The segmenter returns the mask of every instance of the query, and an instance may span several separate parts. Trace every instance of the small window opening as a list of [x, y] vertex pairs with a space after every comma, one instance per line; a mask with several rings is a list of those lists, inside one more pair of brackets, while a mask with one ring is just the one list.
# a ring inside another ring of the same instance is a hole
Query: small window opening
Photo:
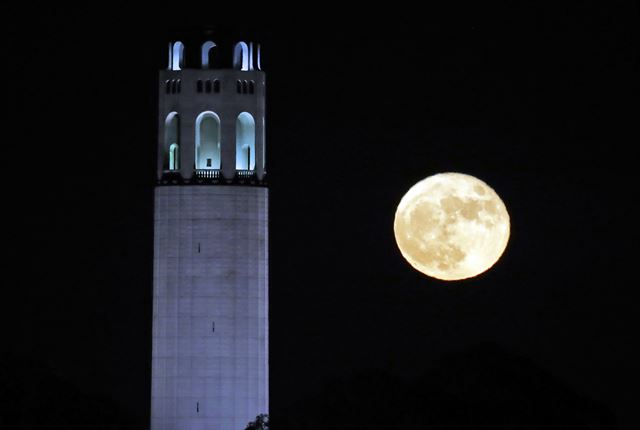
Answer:
[[169, 170], [170, 170], [174, 171], [179, 169], [179, 146], [175, 143], [174, 143], [170, 145], [169, 154]]

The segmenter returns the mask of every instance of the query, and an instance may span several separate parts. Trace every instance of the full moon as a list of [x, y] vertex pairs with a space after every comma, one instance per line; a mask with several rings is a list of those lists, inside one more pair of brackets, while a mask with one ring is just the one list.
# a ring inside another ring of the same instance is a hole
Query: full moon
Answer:
[[510, 233], [510, 217], [503, 202], [494, 190], [481, 180], [469, 175], [458, 173], [442, 173], [428, 177], [412, 186], [401, 200], [396, 211], [394, 223], [394, 232], [397, 244], [404, 258], [417, 270], [429, 276], [443, 280], [458, 280], [473, 277], [487, 270], [496, 263], [506, 248]]

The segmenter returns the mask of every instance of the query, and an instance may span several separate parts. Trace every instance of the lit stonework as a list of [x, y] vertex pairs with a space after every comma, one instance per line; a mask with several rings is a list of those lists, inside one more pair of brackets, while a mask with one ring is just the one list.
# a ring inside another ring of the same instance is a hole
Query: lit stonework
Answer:
[[264, 94], [265, 74], [260, 70], [258, 46], [241, 42], [234, 48], [233, 68], [211, 69], [216, 47], [211, 41], [202, 45], [199, 68], [189, 68], [184, 61], [184, 45], [177, 41], [169, 46], [169, 68], [159, 73], [158, 184], [155, 190], [153, 334], [151, 430], [241, 430], [260, 413], [268, 413], [268, 190], [265, 184]]

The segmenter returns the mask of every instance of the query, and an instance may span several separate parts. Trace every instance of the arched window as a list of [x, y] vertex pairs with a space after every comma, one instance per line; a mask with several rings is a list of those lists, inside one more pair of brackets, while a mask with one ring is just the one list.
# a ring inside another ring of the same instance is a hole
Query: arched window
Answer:
[[206, 111], [200, 114], [196, 120], [196, 169], [220, 169], [221, 166], [220, 145], [221, 134], [220, 129], [220, 119], [214, 112]]
[[202, 80], [198, 80], [197, 83], [197, 91], [198, 93], [202, 93], [203, 91], [203, 84]]
[[214, 93], [220, 93], [220, 81], [217, 79], [216, 78], [213, 82], [213, 89]]
[[177, 93], [180, 93], [181, 91], [181, 79], [177, 79], [176, 83], [177, 87]]
[[242, 82], [242, 93], [245, 94], [247, 93], [247, 82], [248, 81], [244, 80]]
[[169, 170], [176, 171], [174, 170], [179, 170], [179, 147], [177, 143], [172, 143], [169, 148]]
[[169, 94], [170, 92], [171, 86], [171, 82], [170, 80], [166, 80], [165, 83], [165, 90], [166, 94]]
[[180, 133], [180, 126], [179, 115], [175, 112], [170, 112], [165, 120], [164, 135], [164, 163], [163, 170], [179, 170], [179, 155]]
[[252, 115], [247, 112], [242, 112], [238, 117], [236, 123], [236, 170], [255, 170], [255, 121]]
[[207, 79], [205, 83], [205, 89], [206, 93], [211, 93], [211, 81]]
[[250, 63], [249, 54], [249, 49], [248, 45], [244, 42], [238, 42], [234, 48], [234, 54], [233, 58], [234, 58], [233, 64], [235, 69], [243, 71], [248, 71]]
[[202, 69], [207, 69], [211, 66], [213, 58], [213, 49], [217, 45], [211, 41], [207, 41], [202, 45], [201, 56]]
[[250, 94], [254, 94], [255, 90], [255, 83], [252, 79], [250, 82], [249, 80], [249, 92]]
[[237, 80], [236, 85], [237, 93], [241, 93], [242, 91], [242, 82], [239, 80]]
[[170, 43], [169, 58], [169, 70], [181, 70], [183, 66], [184, 62], [184, 44], [179, 41], [175, 41], [172, 46]]

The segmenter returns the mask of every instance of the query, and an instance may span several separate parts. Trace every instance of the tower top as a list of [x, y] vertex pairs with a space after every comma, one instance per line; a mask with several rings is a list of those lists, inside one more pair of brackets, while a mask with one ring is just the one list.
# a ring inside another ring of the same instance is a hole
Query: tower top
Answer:
[[[187, 57], [185, 44], [179, 40], [169, 42], [168, 51], [168, 70], [177, 71], [190, 68], [211, 69], [226, 69], [230, 68], [240, 71], [258, 71], [262, 70], [261, 63], [261, 52], [260, 45], [253, 42], [238, 41], [233, 47], [231, 67], [225, 62], [223, 57], [224, 53], [222, 49], [212, 40], [205, 40], [199, 47], [199, 60], [198, 67], [193, 67], [193, 61], [187, 63], [186, 58]], [[193, 55], [193, 50], [188, 51]]]
[[265, 74], [261, 69], [260, 46], [251, 42], [217, 43], [207, 37], [200, 37], [195, 40], [188, 38], [176, 38], [168, 43], [168, 60], [165, 67], [159, 70], [158, 166], [157, 177], [160, 185], [193, 184], [217, 185], [230, 184], [253, 186], [265, 186], [265, 180]]

